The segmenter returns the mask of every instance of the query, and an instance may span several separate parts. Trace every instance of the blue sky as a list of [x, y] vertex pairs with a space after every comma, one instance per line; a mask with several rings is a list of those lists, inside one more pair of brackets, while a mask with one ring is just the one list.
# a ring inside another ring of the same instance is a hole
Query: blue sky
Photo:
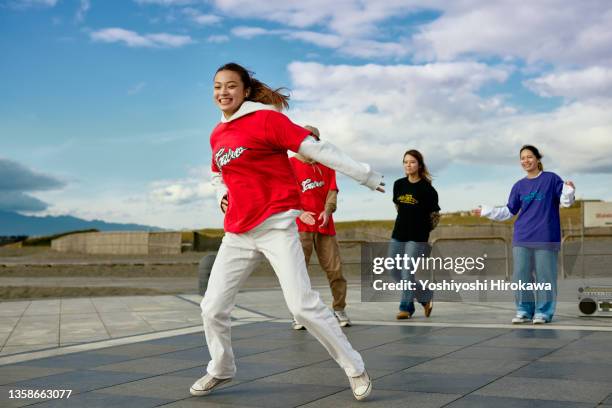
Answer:
[[[517, 6], [514, 1], [393, 1], [342, 0], [334, 3], [321, 1], [171, 0], [84, 1], [80, 0], [0, 0], [0, 180], [0, 209], [39, 215], [60, 214], [117, 222], [133, 222], [178, 229], [221, 226], [208, 176], [210, 157], [208, 137], [220, 115], [211, 100], [213, 71], [225, 62], [236, 61], [255, 71], [258, 78], [274, 87], [288, 87], [292, 92], [291, 108], [287, 113], [296, 123], [318, 125], [323, 137], [384, 173], [389, 185], [401, 175], [401, 155], [406, 149], [421, 149], [435, 177], [443, 211], [467, 210], [481, 203], [503, 204], [513, 183], [523, 175], [518, 162], [518, 147], [528, 142], [543, 150], [545, 167], [576, 183], [579, 197], [612, 200], [612, 29], [612, 6], [606, 1], [569, 2], [543, 1]], [[340, 176], [340, 205], [336, 219], [390, 219], [395, 217], [390, 195], [375, 194]]]

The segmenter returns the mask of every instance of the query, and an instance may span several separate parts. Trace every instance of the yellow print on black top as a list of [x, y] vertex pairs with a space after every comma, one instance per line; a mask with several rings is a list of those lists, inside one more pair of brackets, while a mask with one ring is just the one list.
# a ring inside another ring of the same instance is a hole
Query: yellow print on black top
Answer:
[[412, 194], [405, 194], [398, 196], [397, 200], [399, 203], [415, 205], [416, 204], [418, 204], [418, 200], [415, 199]]

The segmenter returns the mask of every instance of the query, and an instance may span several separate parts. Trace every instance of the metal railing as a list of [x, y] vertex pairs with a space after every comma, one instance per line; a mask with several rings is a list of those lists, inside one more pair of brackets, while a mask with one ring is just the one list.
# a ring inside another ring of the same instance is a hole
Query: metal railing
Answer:
[[[564, 280], [566, 278], [565, 259], [566, 253], [565, 255], [564, 244], [569, 240], [575, 238], [581, 238], [581, 252], [576, 256], [580, 256], [582, 265], [581, 266], [583, 276], [584, 274], [584, 259], [586, 255], [584, 253], [584, 238], [611, 238], [612, 234], [593, 234], [571, 233], [564, 236], [561, 241], [560, 248], [561, 270], [561, 275]], [[599, 255], [610, 255], [609, 251], [608, 253], [589, 253], [588, 256]]]

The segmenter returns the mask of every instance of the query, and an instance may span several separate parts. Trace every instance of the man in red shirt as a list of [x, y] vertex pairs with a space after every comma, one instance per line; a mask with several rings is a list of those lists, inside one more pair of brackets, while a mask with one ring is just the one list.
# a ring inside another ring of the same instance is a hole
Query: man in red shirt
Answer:
[[[317, 254], [321, 268], [326, 272], [332, 293], [334, 314], [341, 327], [350, 326], [351, 322], [345, 312], [347, 285], [346, 279], [342, 275], [340, 254], [332, 215], [336, 208], [338, 190], [335, 171], [297, 153], [290, 161], [298, 182], [302, 207], [304, 212], [297, 220], [299, 234], [305, 257], [306, 264], [308, 264], [314, 248]], [[318, 129], [310, 126], [305, 126], [315, 138], [320, 139]], [[303, 325], [294, 319], [293, 328], [297, 330], [305, 329]]]

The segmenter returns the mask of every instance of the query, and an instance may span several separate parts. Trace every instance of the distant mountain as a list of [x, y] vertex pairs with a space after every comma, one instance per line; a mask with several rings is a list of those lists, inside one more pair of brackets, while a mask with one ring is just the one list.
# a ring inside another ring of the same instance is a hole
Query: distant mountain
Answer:
[[14, 212], [0, 211], [0, 236], [22, 235], [33, 236], [41, 236], [55, 234], [77, 230], [94, 229], [101, 231], [163, 231], [162, 228], [136, 224], [131, 224], [109, 223], [99, 220], [89, 221], [70, 216], [46, 216], [42, 217], [22, 215]]

